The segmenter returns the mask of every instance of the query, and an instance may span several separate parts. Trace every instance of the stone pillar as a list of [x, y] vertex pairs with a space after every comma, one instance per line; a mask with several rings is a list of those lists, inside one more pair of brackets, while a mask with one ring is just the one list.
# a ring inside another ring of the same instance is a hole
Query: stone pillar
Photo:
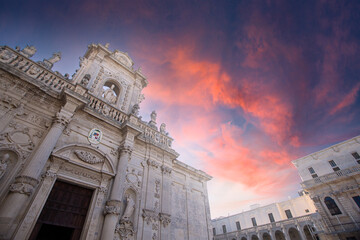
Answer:
[[0, 239], [6, 239], [10, 238], [17, 226], [18, 222], [20, 219], [21, 212], [27, 205], [26, 203], [38, 184], [41, 173], [48, 159], [64, 129], [70, 121], [75, 111], [86, 101], [72, 97], [70, 92], [66, 96], [66, 103], [56, 115], [55, 121], [47, 134], [41, 143], [33, 153], [28, 162], [28, 163], [20, 175], [15, 178], [15, 182], [10, 187], [10, 191], [0, 207]]
[[16, 226], [14, 222], [20, 212], [23, 208], [20, 206], [26, 206], [26, 202], [36, 187], [39, 182], [38, 178], [39, 178], [44, 167], [48, 159], [60, 136], [73, 115], [73, 112], [68, 112], [63, 108], [57, 115], [54, 123], [49, 131], [30, 159], [28, 164], [19, 176], [17, 176], [14, 183], [10, 187], [10, 193], [9, 193], [0, 207], [0, 238], [4, 237], [5, 239], [11, 235]]
[[162, 164], [161, 169], [163, 175], [161, 201], [162, 202], [161, 207], [161, 213], [159, 214], [161, 237], [160, 239], [170, 239], [170, 228], [169, 224], [171, 223], [171, 176], [172, 169], [171, 168], [164, 165], [163, 166]]
[[297, 230], [298, 230], [301, 237], [301, 239], [306, 240], [306, 237], [304, 231], [303, 233], [303, 229], [297, 222], [296, 228], [297, 226]]
[[271, 229], [270, 228], [269, 233], [270, 235], [272, 240], [275, 240], [276, 239], [275, 234], [275, 232]]
[[0, 119], [0, 133], [4, 131], [5, 129], [13, 119], [16, 116], [23, 115], [24, 113], [24, 106], [22, 103], [17, 106], [16, 106], [4, 114]]
[[286, 240], [291, 240], [290, 236], [289, 235], [288, 231], [285, 227], [282, 229]]
[[104, 210], [105, 218], [101, 238], [103, 240], [113, 240], [116, 226], [121, 212], [121, 208], [123, 195], [123, 183], [127, 180], [125, 179], [127, 166], [131, 155], [132, 149], [129, 145], [124, 145], [119, 149], [120, 153], [119, 156], [119, 160], [117, 168], [117, 172], [115, 177], [110, 195], [110, 200], [106, 202], [105, 211]]

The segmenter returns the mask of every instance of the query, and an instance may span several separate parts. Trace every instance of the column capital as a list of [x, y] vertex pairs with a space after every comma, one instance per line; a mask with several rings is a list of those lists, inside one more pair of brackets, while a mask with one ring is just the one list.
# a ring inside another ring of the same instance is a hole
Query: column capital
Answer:
[[15, 178], [15, 182], [14, 183], [10, 185], [10, 192], [20, 193], [23, 194], [27, 195], [31, 195], [33, 191], [39, 182], [37, 179], [27, 176], [19, 176]]
[[123, 145], [119, 147], [119, 152], [120, 154], [124, 153], [127, 154], [131, 154], [133, 150], [133, 148], [131, 146], [127, 145]]
[[107, 201], [105, 206], [104, 213], [105, 215], [109, 214], [120, 215], [121, 209], [121, 201], [117, 200], [111, 200]]

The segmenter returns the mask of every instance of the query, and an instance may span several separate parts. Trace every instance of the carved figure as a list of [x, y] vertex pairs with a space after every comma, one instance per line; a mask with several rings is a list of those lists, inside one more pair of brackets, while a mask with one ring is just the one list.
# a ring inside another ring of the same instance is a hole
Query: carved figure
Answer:
[[8, 153], [4, 154], [0, 161], [0, 179], [2, 178], [5, 173], [8, 166], [9, 158], [10, 157]]
[[113, 85], [112, 83], [111, 87], [103, 92], [103, 98], [108, 101], [108, 102], [113, 104], [114, 103], [116, 102], [116, 94], [114, 90], [113, 90], [115, 87], [114, 83]]
[[160, 126], [160, 131], [161, 133], [166, 135], [167, 134], [166, 129], [166, 124], [164, 123], [163, 122]]
[[140, 108], [138, 104], [135, 104], [132, 109], [132, 112], [131, 113], [136, 116], [140, 115], [139, 114], [139, 110]]
[[88, 83], [91, 77], [91, 75], [89, 74], [85, 74], [83, 78], [80, 83], [81, 85], [86, 86]]
[[152, 111], [151, 115], [150, 115], [151, 117], [151, 121], [156, 122], [157, 115], [156, 111]]
[[135, 209], [135, 203], [133, 199], [132, 200], [131, 196], [127, 195], [126, 198], [126, 203], [127, 201], [126, 208], [123, 215], [121, 219], [123, 221], [129, 221], [129, 220], [133, 213]]
[[27, 46], [22, 50], [20, 52], [21, 54], [28, 58], [32, 57], [36, 52], [38, 50], [33, 46]]

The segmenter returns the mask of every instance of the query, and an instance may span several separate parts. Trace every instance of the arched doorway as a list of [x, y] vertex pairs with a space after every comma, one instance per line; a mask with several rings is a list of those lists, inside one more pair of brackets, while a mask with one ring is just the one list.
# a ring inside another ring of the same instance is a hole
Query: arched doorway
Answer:
[[271, 240], [271, 236], [267, 233], [264, 233], [262, 237], [263, 240]]
[[292, 227], [288, 230], [289, 235], [291, 240], [302, 240], [302, 239], [299, 232], [296, 228]]
[[279, 230], [278, 229], [275, 233], [275, 239], [278, 240], [285, 240], [285, 238], [284, 233]]
[[259, 240], [259, 239], [256, 235], [252, 235], [251, 240]]
[[247, 240], [247, 238], [246, 237], [242, 237], [241, 240]]
[[314, 227], [309, 225], [305, 225], [303, 228], [303, 231], [305, 235], [306, 239], [307, 240], [315, 240], [313, 239], [319, 240], [319, 238], [315, 233], [314, 235], [315, 229]]

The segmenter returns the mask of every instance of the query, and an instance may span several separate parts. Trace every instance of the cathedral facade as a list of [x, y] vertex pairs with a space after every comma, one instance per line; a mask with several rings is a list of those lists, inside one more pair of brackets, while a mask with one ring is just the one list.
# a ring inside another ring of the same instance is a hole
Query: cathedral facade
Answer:
[[80, 60], [80, 67], [72, 77], [51, 70], [53, 65], [62, 58], [60, 53], [55, 53], [51, 58], [36, 62], [30, 59], [37, 50], [33, 47], [18, 48], [14, 49], [4, 46], [0, 48], [0, 229], [0, 239], [149, 239], [153, 240], [160, 239], [213, 239], [206, 183], [212, 178], [205, 173], [177, 160], [178, 154], [172, 147], [173, 140], [169, 135], [163, 122], [158, 128], [156, 111], [151, 113], [151, 121], [144, 122], [139, 115], [139, 106], [144, 97], [141, 90], [149, 84], [142, 72], [133, 68], [134, 63], [128, 54], [117, 50], [110, 52], [108, 45], [90, 44], [85, 54]]

